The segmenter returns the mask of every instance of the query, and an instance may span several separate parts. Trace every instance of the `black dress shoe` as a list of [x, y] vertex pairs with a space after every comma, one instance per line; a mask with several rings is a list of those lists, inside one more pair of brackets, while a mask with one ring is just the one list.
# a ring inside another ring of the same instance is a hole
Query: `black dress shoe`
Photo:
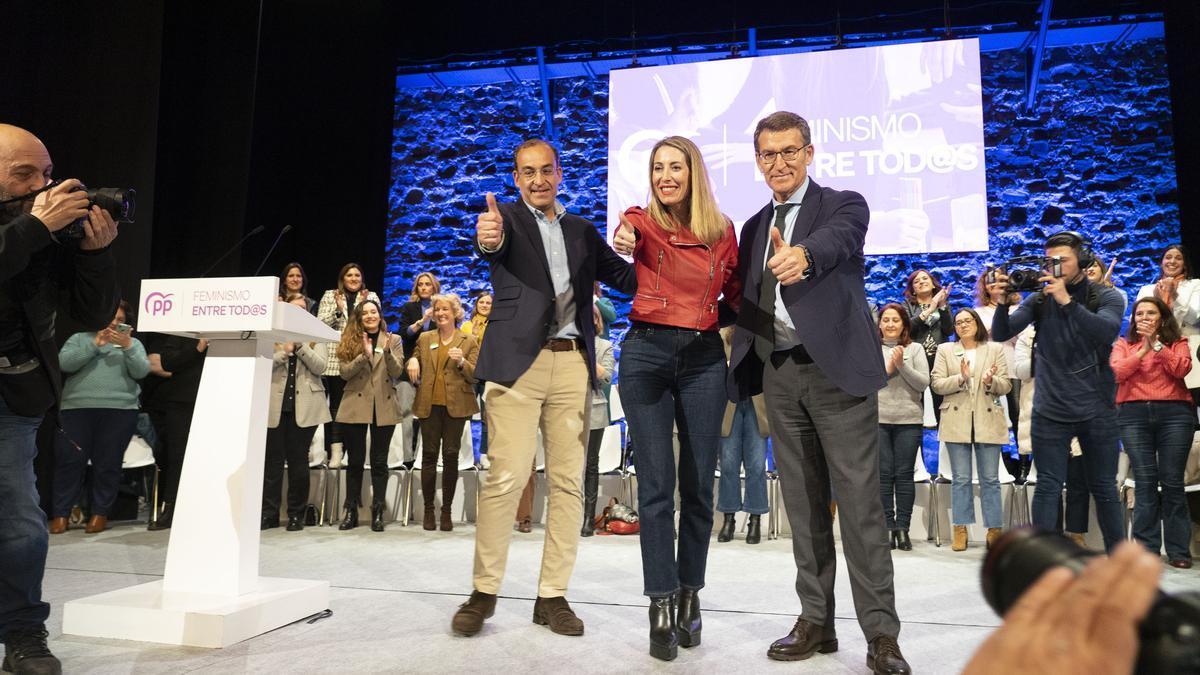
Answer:
[[261, 518], [260, 527], [261, 530], [266, 530], [276, 528], [279, 526], [279, 518], [277, 514], [275, 517], [264, 516]]
[[725, 513], [723, 524], [717, 538], [717, 542], [728, 542], [733, 539], [735, 531], [735, 514], [731, 513]]
[[286, 531], [300, 531], [304, 529], [304, 520], [303, 516], [289, 516], [288, 525], [287, 523]]
[[380, 502], [376, 502], [372, 504], [372, 515], [371, 530], [375, 532], [380, 532], [384, 531], [384, 503]]
[[666, 661], [675, 660], [678, 650], [678, 641], [676, 621], [676, 597], [673, 593], [670, 597], [651, 598], [649, 609], [650, 630], [649, 635], [649, 654], [655, 658]]
[[789, 661], [794, 661], [806, 659], [817, 653], [827, 654], [838, 651], [838, 642], [832, 631], [827, 632], [823, 627], [810, 622], [802, 618], [798, 618], [793, 628], [789, 634], [771, 644], [768, 651], [768, 657], [774, 660]]
[[897, 549], [904, 551], [912, 551], [912, 544], [910, 538], [908, 529], [902, 529], [897, 531], [898, 538]]
[[895, 550], [898, 548], [899, 540], [899, 535], [897, 530], [889, 530], [890, 548], [891, 550]]
[[339, 526], [339, 530], [345, 531], [357, 527], [358, 523], [358, 511], [357, 507], [345, 507], [344, 514], [342, 521]]
[[866, 665], [877, 675], [911, 675], [911, 668], [904, 658], [898, 646], [896, 639], [890, 636], [883, 635], [871, 640], [868, 646]]
[[687, 589], [681, 589], [678, 596], [676, 628], [679, 645], [688, 648], [701, 645], [701, 636], [702, 624], [698, 591]]
[[5, 652], [2, 669], [5, 673], [12, 672], [22, 675], [62, 675], [61, 662], [48, 649], [47, 640], [48, 634], [44, 629], [30, 630], [11, 629], [5, 637]]
[[759, 544], [761, 540], [761, 515], [750, 514], [748, 523], [746, 541], [747, 544]]

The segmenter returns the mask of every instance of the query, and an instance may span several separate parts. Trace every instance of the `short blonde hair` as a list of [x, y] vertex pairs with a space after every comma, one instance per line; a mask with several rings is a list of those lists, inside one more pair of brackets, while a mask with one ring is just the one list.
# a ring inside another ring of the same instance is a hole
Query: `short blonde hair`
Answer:
[[676, 223], [654, 192], [652, 185], [656, 153], [663, 147], [670, 147], [684, 154], [689, 173], [688, 185], [689, 219], [688, 227], [698, 239], [710, 246], [721, 240], [725, 235], [728, 227], [726, 219], [720, 210], [710, 186], [708, 173], [699, 148], [689, 139], [679, 136], [669, 136], [659, 141], [651, 150], [648, 171], [651, 183], [650, 199], [647, 209], [648, 215], [666, 231], [675, 231], [681, 224]]
[[436, 294], [431, 297], [430, 308], [435, 308], [440, 301], [449, 304], [453, 310], [455, 323], [456, 326], [460, 325], [465, 315], [465, 313], [460, 296], [454, 293]]

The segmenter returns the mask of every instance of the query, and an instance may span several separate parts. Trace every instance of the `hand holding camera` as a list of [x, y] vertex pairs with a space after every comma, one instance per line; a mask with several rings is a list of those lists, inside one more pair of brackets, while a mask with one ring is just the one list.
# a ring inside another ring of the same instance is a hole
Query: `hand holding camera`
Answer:
[[1051, 297], [1061, 305], [1059, 306], [1065, 306], [1071, 302], [1071, 297], [1066, 288], [1066, 283], [1063, 277], [1050, 274], [1045, 274], [1037, 280], [1044, 284], [1042, 289], [1045, 295]]
[[51, 233], [56, 233], [89, 214], [89, 200], [81, 182], [75, 179], [69, 179], [37, 195], [30, 214], [39, 219]]

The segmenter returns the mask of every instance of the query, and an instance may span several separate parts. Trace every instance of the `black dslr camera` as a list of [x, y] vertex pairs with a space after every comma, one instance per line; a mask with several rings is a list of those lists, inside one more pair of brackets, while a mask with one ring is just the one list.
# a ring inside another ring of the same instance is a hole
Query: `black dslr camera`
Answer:
[[1041, 277], [1049, 275], [1057, 278], [1063, 276], [1062, 269], [1062, 258], [1058, 256], [1020, 256], [1009, 259], [999, 267], [988, 263], [986, 274], [986, 284], [995, 283], [998, 269], [1008, 275], [1008, 292], [1036, 292], [1042, 289]]
[[[985, 558], [981, 576], [983, 594], [988, 604], [1002, 616], [1048, 568], [1064, 565], [1079, 574], [1091, 558], [1100, 554], [1083, 549], [1062, 535], [1025, 528], [1011, 530], [995, 542]], [[1139, 650], [1134, 672], [1138, 675], [1169, 675], [1200, 672], [1200, 591], [1167, 594], [1159, 591], [1156, 599], [1139, 627]]]
[[[132, 223], [136, 209], [136, 191], [131, 188], [102, 188], [92, 189], [81, 187], [86, 193], [89, 203], [88, 208], [98, 206], [108, 212], [117, 223]], [[70, 245], [77, 245], [86, 235], [84, 225], [88, 216], [84, 216], [55, 233], [55, 237], [59, 243]]]

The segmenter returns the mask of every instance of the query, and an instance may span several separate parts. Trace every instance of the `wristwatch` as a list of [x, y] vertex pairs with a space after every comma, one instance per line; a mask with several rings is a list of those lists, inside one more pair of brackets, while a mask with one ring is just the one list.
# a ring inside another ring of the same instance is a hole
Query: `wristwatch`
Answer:
[[808, 248], [805, 246], [798, 246], [802, 250], [806, 260], [806, 267], [804, 272], [799, 279], [806, 280], [812, 276], [814, 263], [812, 255]]

